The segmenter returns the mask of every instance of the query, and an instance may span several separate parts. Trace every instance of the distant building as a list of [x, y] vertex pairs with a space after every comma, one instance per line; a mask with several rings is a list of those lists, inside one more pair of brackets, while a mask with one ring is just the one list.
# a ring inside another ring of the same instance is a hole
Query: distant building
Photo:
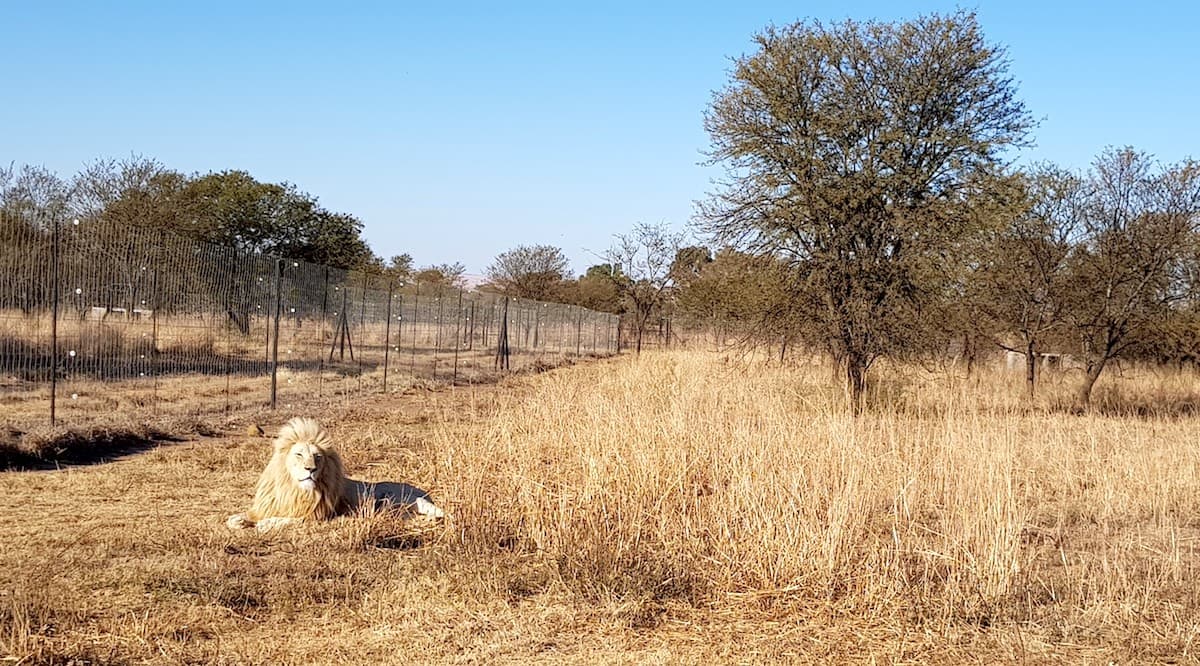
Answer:
[[[1038, 353], [1038, 370], [1042, 372], [1049, 370], [1062, 370], [1083, 369], [1083, 364], [1070, 354], [1054, 353]], [[1005, 365], [1008, 370], [1023, 371], [1026, 366], [1026, 355], [1021, 352], [1009, 350], [1005, 355]]]

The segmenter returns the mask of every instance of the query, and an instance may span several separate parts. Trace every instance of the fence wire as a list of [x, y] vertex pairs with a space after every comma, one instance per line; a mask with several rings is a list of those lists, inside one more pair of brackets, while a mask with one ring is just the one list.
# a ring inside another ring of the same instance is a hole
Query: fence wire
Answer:
[[201, 243], [158, 230], [76, 220], [56, 224], [32, 216], [7, 214], [0, 218], [0, 388], [1, 420], [14, 425], [46, 420], [77, 424], [146, 419], [156, 415], [198, 415], [265, 406], [291, 408], [310, 400], [348, 399], [366, 394], [402, 390], [422, 380], [466, 384], [492, 380], [500, 373], [572, 357], [607, 355], [618, 351], [618, 317], [574, 306], [524, 300], [437, 284], [423, 284]]

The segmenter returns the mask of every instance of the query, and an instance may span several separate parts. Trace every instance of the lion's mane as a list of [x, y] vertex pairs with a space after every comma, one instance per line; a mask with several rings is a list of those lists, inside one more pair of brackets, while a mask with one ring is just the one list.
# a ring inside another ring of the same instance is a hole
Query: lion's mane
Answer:
[[[326, 520], [360, 510], [399, 510], [434, 519], [441, 519], [445, 515], [442, 509], [432, 502], [427, 492], [405, 483], [389, 482], [370, 483], [348, 479], [345, 475], [342, 461], [325, 430], [313, 419], [298, 416], [287, 422], [274, 440], [272, 457], [260, 476], [250, 508], [245, 514], [236, 514], [229, 517], [225, 524], [232, 529], [257, 527], [261, 531], [305, 520]], [[287, 463], [291, 450], [296, 443], [305, 443], [317, 448], [320, 454], [321, 464], [309, 477], [314, 481], [311, 489], [303, 489], [289, 471]]]
[[[325, 430], [313, 418], [297, 417], [291, 419], [282, 427], [274, 441], [274, 452], [257, 483], [255, 494], [247, 515], [250, 520], [256, 522], [266, 518], [287, 518], [327, 520], [352, 510], [354, 503], [349, 495], [342, 461]], [[318, 447], [324, 457], [323, 464], [314, 479], [315, 487], [313, 491], [304, 491], [290, 475], [286, 466], [286, 460], [290, 447], [297, 442], [308, 442]]]

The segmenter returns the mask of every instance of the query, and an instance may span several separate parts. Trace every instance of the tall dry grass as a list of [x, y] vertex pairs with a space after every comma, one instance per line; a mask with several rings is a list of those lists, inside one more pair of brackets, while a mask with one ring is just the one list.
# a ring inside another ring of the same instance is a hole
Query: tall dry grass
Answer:
[[[750, 600], [759, 605], [828, 604], [859, 617], [906, 617], [923, 625], [984, 627], [1003, 622], [1040, 627], [1047, 641], [1124, 632], [1152, 623], [1170, 649], [1189, 647], [1200, 626], [1200, 593], [1194, 583], [1200, 534], [1200, 460], [1194, 418], [1168, 415], [1146, 418], [1067, 414], [1055, 408], [1070, 391], [1070, 378], [1047, 378], [1044, 398], [1027, 406], [1020, 378], [997, 370], [968, 378], [911, 367], [884, 369], [867, 414], [852, 417], [823, 364], [776, 366], [696, 352], [646, 354], [613, 366], [575, 368], [545, 376], [531, 396], [500, 416], [477, 440], [440, 442], [462, 547], [469, 552], [516, 548], [551, 563], [560, 582], [587, 598], [718, 605]], [[1195, 377], [1187, 373], [1142, 374], [1112, 380], [1101, 401], [1114, 410], [1158, 396], [1170, 408], [1194, 398]]]
[[1041, 397], [1029, 405], [1020, 375], [901, 366], [881, 367], [866, 412], [855, 418], [820, 360], [787, 364], [701, 352], [656, 352], [510, 378], [498, 385], [398, 394], [313, 411], [330, 429], [356, 479], [412, 482], [429, 489], [450, 516], [438, 526], [416, 526], [388, 516], [351, 517], [266, 536], [226, 531], [223, 518], [245, 506], [268, 452], [266, 440], [207, 440], [145, 452], [114, 464], [49, 473], [0, 473], [0, 656], [35, 662], [349, 663], [444, 662], [704, 663], [997, 662], [1139, 663], [1194, 660], [1200, 625], [1200, 452], [1195, 443], [1198, 382], [1191, 372], [1126, 369], [1103, 380], [1096, 411], [1078, 416], [1063, 410], [1074, 384], [1071, 376], [1047, 376]]

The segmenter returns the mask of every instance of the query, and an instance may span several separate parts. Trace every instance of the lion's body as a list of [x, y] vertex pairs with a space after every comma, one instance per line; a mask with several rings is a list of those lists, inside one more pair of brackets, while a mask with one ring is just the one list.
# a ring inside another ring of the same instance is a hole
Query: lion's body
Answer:
[[255, 527], [264, 531], [280, 525], [307, 520], [327, 520], [356, 511], [367, 502], [374, 508], [386, 505], [412, 508], [417, 514], [440, 518], [444, 513], [430, 501], [426, 493], [412, 486], [394, 483], [372, 484], [346, 479], [341, 459], [324, 429], [314, 419], [299, 417], [286, 422], [274, 441], [272, 457], [259, 478], [250, 508], [246, 513], [230, 516], [226, 524], [231, 528]]

